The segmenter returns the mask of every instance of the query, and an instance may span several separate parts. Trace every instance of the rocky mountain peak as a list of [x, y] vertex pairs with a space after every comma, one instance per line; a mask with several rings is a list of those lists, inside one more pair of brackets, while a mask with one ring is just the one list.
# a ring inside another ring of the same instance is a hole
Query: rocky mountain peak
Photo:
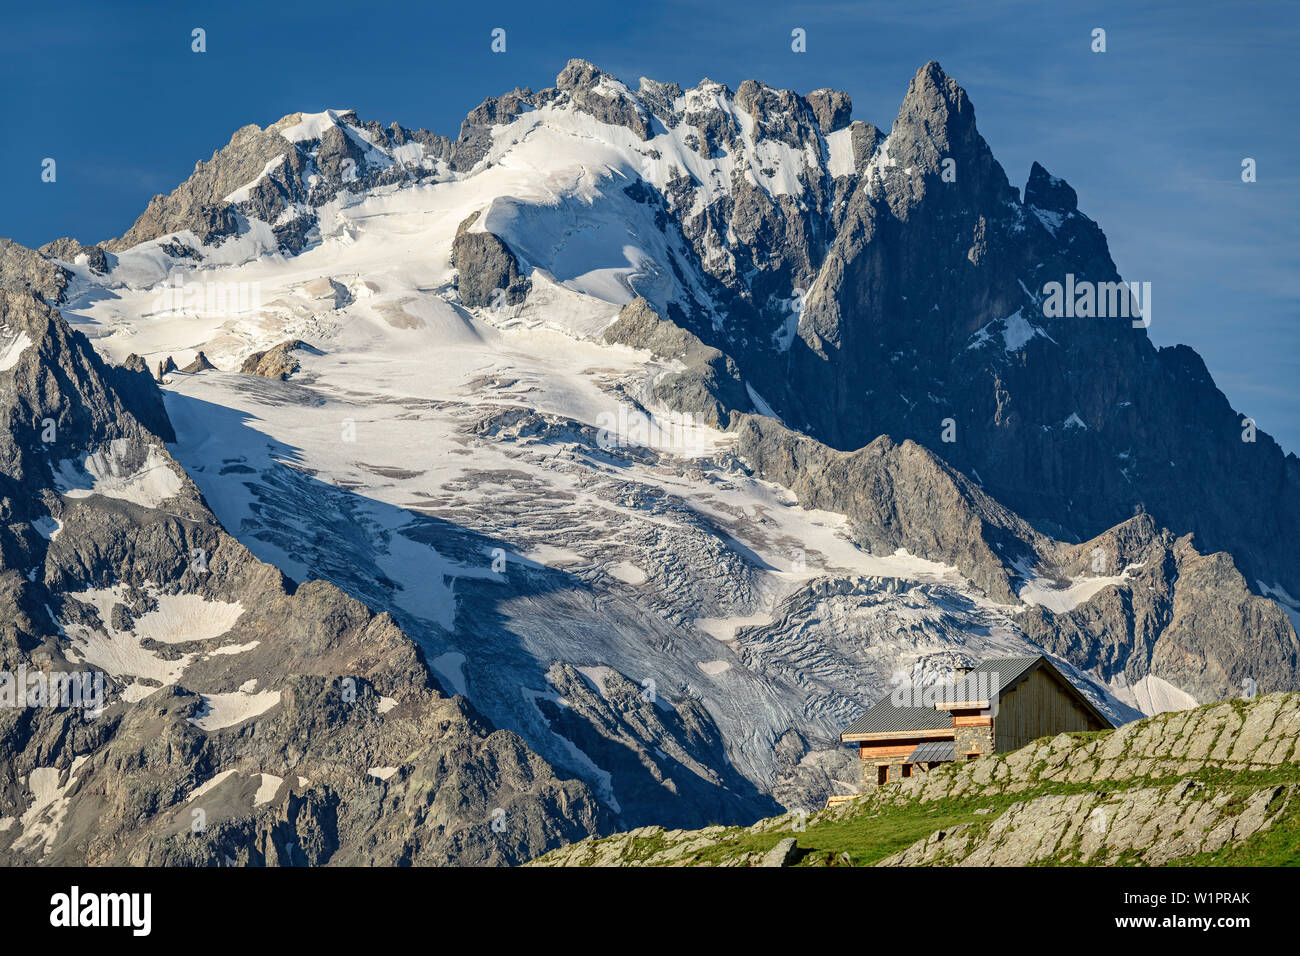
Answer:
[[0, 493], [17, 495], [15, 505], [20, 514], [38, 497], [36, 490], [59, 466], [59, 462], [94, 453], [101, 444], [118, 440], [139, 444], [149, 441], [146, 433], [170, 440], [173, 435], [157, 388], [147, 370], [109, 365], [96, 353], [84, 335], [71, 329], [56, 310], [31, 294], [0, 289], [0, 327], [23, 347], [0, 381]]
[[698, 83], [687, 91], [688, 95], [693, 94], [712, 96], [720, 96], [727, 100], [733, 96], [733, 92], [726, 84], [713, 80], [707, 76], [701, 78]]
[[816, 117], [823, 134], [833, 133], [848, 126], [852, 116], [852, 103], [849, 94], [841, 91], [823, 88], [813, 91], [806, 95], [805, 99]]
[[599, 67], [584, 59], [576, 58], [569, 60], [564, 69], [556, 77], [556, 87], [562, 91], [569, 92], [579, 89], [588, 89], [596, 85], [605, 74]]
[[816, 116], [805, 99], [791, 91], [778, 90], [754, 80], [746, 80], [738, 87], [734, 103], [753, 118], [755, 126], [754, 136], [758, 139], [784, 143], [794, 149], [799, 149], [816, 136], [817, 122]]
[[951, 77], [944, 72], [937, 61], [931, 61], [919, 69], [910, 82], [895, 121], [895, 131], [912, 134], [912, 138], [932, 144], [936, 150], [948, 151], [972, 144], [978, 135], [975, 125], [974, 109], [964, 89]]
[[911, 81], [888, 138], [889, 165], [916, 173], [903, 180], [906, 189], [886, 189], [889, 194], [897, 193], [914, 198], [925, 194], [924, 178], [944, 171], [946, 162], [955, 176], [956, 190], [946, 190], [950, 198], [954, 192], [968, 212], [977, 210], [981, 199], [986, 208], [1008, 199], [1012, 192], [1004, 172], [977, 128], [974, 108], [964, 89], [942, 70], [937, 61], [931, 61], [920, 68]]
[[603, 123], [628, 129], [644, 142], [652, 136], [650, 114], [622, 82], [585, 60], [573, 59], [556, 78], [558, 91], [568, 94], [575, 107]]
[[68, 270], [51, 261], [47, 256], [25, 247], [6, 238], [0, 238], [0, 282], [7, 288], [28, 291], [55, 306], [63, 300], [71, 274]]
[[1032, 164], [1024, 195], [1024, 205], [1064, 215], [1078, 211], [1077, 195], [1074, 189], [1064, 180], [1053, 176], [1036, 161]]

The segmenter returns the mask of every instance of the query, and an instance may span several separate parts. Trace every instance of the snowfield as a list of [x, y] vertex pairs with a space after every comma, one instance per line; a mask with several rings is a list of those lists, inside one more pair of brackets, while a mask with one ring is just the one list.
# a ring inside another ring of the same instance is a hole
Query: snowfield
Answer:
[[[257, 555], [296, 579], [326, 578], [378, 610], [389, 610], [422, 647], [436, 679], [562, 769], [588, 780], [611, 808], [629, 808], [629, 795], [698, 780], [740, 794], [758, 810], [766, 799], [809, 809], [856, 786], [855, 758], [836, 740], [842, 727], [900, 678], [932, 676], [967, 658], [1038, 652], [1015, 627], [1015, 610], [988, 601], [952, 568], [907, 554], [869, 555], [849, 541], [843, 516], [801, 508], [786, 489], [750, 477], [726, 433], [681, 420], [649, 401], [651, 383], [673, 368], [641, 351], [603, 344], [600, 335], [636, 293], [661, 306], [672, 293], [674, 243], [622, 188], [639, 176], [663, 186], [675, 165], [704, 183], [726, 183], [739, 154], [706, 159], [682, 141], [683, 126], [648, 141], [574, 111], [535, 109], [496, 131], [489, 157], [469, 175], [341, 197], [322, 209], [319, 233], [301, 254], [286, 259], [261, 223], [205, 253], [202, 264], [168, 258], [157, 239], [120, 254], [106, 277], [78, 266], [65, 315], [115, 362], [139, 353], [153, 368], [170, 355], [182, 367], [201, 349], [219, 370], [168, 374], [163, 389], [177, 439], [170, 449], [226, 528]], [[138, 693], [180, 678], [198, 650], [164, 659], [141, 641], [208, 642], [230, 628], [241, 609], [181, 596], [165, 597], [128, 632], [66, 626], [81, 659], [140, 681]], [[503, 235], [531, 271], [532, 290], [522, 306], [469, 310], [458, 299], [449, 255], [457, 226], [477, 211], [475, 225]], [[100, 492], [157, 507], [182, 479], [148, 457], [140, 470], [123, 471], [111, 451], [63, 466], [64, 495]], [[783, 171], [762, 184], [774, 194], [798, 195], [797, 170], [820, 159], [753, 137], [752, 119], [738, 116], [750, 164]], [[222, 729], [268, 709], [279, 695], [241, 689], [207, 696], [198, 726]], [[283, 382], [238, 373], [246, 356], [295, 337], [310, 344], [295, 375]], [[1084, 680], [1098, 704], [1120, 718], [1177, 703], [1177, 688], [1105, 689]], [[230, 289], [223, 308], [159, 308], [160, 298], [179, 273], [183, 284]], [[1022, 601], [1070, 608], [1115, 579], [1095, 578], [1061, 591], [1028, 584]], [[291, 141], [316, 139], [337, 113], [304, 116], [282, 134]], [[831, 172], [852, 169], [847, 130], [827, 140]], [[1011, 317], [1003, 334], [1008, 350], [1038, 332]], [[642, 405], [667, 441], [643, 448]], [[113, 595], [87, 592], [83, 598], [106, 615]], [[280, 780], [263, 776], [256, 800], [269, 800]]]

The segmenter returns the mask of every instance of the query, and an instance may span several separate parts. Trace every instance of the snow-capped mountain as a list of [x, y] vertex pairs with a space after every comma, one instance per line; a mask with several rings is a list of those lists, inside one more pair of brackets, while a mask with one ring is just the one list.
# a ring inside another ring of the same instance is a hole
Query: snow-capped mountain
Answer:
[[[1052, 281], [1119, 282], [1103, 236], [1063, 181], [1034, 166], [1022, 198], [979, 135], [967, 94], [933, 62], [917, 72], [889, 133], [855, 119], [845, 93], [642, 82], [637, 90], [576, 59], [547, 91], [515, 90], [472, 111], [455, 140], [334, 110], [245, 128], [169, 196], [157, 196], [124, 237], [92, 247], [62, 239], [37, 252], [0, 245], [1, 284], [34, 309], [53, 304], [136, 391], [145, 366], [162, 378], [143, 437], [126, 447], [105, 420], [60, 454], [33, 460], [22, 541], [4, 560], [27, 614], [16, 630], [109, 673], [115, 719], [130, 720], [183, 692], [207, 701], [186, 730], [219, 753], [203, 764], [213, 793], [255, 773], [302, 781], [299, 799], [336, 803], [345, 769], [299, 774], [322, 742], [251, 751], [264, 725], [286, 719], [283, 684], [315, 646], [262, 623], [264, 643], [300, 647], [284, 661], [197, 671], [155, 645], [216, 639], [243, 648], [255, 598], [196, 580], [155, 557], [156, 536], [115, 543], [104, 561], [71, 556], [65, 511], [125, 500], [144, 513], [172, 514], [178, 496], [231, 543], [298, 583], [322, 579], [398, 625], [433, 684], [418, 694], [469, 713], [466, 738], [511, 732], [524, 742], [507, 783], [538, 770], [528, 827], [503, 851], [494, 828], [456, 818], [436, 852], [402, 831], [374, 853], [514, 860], [560, 840], [610, 827], [746, 822], [856, 788], [854, 761], [836, 740], [840, 729], [899, 679], [937, 680], [972, 660], [1048, 650], [1116, 721], [1239, 693], [1246, 678], [1260, 691], [1297, 688], [1300, 561], [1283, 539], [1300, 527], [1300, 465], [1264, 435], [1245, 444], [1237, 417], [1189, 348], [1155, 349], [1140, 320], [1047, 318], [1044, 288]], [[48, 808], [77, 794], [69, 753], [35, 755], [28, 744], [6, 756], [29, 784], [0, 795], [0, 815], [22, 823], [7, 853], [78, 852]], [[395, 744], [358, 771], [386, 814], [454, 785]], [[35, 366], [32, 324], [13, 321], [0, 342], [0, 378]], [[409, 669], [385, 686], [383, 656], [364, 663], [383, 700], [401, 700]], [[478, 753], [466, 761], [485, 806], [502, 783]], [[224, 793], [232, 820], [258, 809], [257, 794]], [[151, 629], [150, 614], [186, 621], [173, 642]], [[337, 614], [309, 602], [302, 625]]]

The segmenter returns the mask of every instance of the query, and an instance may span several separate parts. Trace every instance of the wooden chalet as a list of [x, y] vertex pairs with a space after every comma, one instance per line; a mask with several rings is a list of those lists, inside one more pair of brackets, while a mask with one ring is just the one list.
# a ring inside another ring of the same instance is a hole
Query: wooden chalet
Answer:
[[990, 660], [962, 674], [954, 684], [895, 693], [878, 701], [840, 735], [841, 742], [857, 744], [864, 790], [925, 772], [943, 763], [1018, 749], [1036, 738], [1060, 733], [1109, 729], [1114, 725], [1043, 655]]

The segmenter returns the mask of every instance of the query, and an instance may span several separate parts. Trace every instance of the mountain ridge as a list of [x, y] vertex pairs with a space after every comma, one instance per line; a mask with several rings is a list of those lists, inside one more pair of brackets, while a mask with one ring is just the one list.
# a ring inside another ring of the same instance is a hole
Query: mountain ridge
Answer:
[[[352, 111], [331, 111], [317, 130], [293, 113], [264, 130], [246, 127], [169, 197], [157, 197], [124, 238], [103, 244], [109, 252], [187, 225], [201, 241], [237, 234], [240, 209], [267, 222], [285, 252], [299, 251], [311, 227], [311, 208], [345, 188], [346, 163], [352, 162], [358, 190], [421, 175], [465, 175], [487, 159], [493, 129], [558, 103], [620, 129], [637, 116], [692, 129], [688, 138], [711, 151], [743, 140], [734, 107], [752, 110], [755, 148], [722, 191], [689, 172], [658, 184], [669, 215], [681, 220], [682, 236], [700, 255], [704, 280], [718, 282], [735, 331], [723, 330], [690, 288], [681, 301], [652, 301], [656, 309], [736, 361], [778, 414], [836, 448], [853, 451], [883, 432], [916, 440], [990, 483], [996, 498], [1057, 536], [1083, 540], [1117, 524], [1141, 504], [1177, 532], [1194, 532], [1210, 549], [1234, 552], [1251, 582], [1300, 594], [1300, 569], [1293, 554], [1268, 543], [1272, 523], [1299, 528], [1300, 459], [1284, 454], [1267, 433], [1251, 428], [1253, 441], [1230, 444], [1246, 431], [1194, 352], [1181, 345], [1152, 349], [1144, 328], [1119, 339], [1113, 322], [1044, 325], [1025, 311], [1040, 307], [1039, 279], [1120, 282], [1099, 227], [1079, 211], [1073, 188], [1034, 163], [1021, 201], [977, 130], [966, 92], [932, 60], [914, 76], [889, 136], [852, 119], [848, 96], [820, 90], [837, 104], [817, 111], [809, 99], [747, 80], [736, 94], [706, 80], [692, 90], [646, 81], [637, 94], [591, 64], [572, 60], [549, 91], [520, 90], [486, 101], [468, 116], [456, 141], [422, 131], [361, 122]], [[857, 301], [843, 271], [882, 270], [861, 257], [902, 240], [872, 241], [876, 231], [924, 214], [921, 226], [898, 233], [933, 246], [932, 227], [955, 210], [973, 225], [971, 247], [960, 251], [971, 275], [951, 290], [933, 271], [895, 279], [898, 289], [925, 286], [954, 299], [965, 319], [940, 338], [905, 331], [920, 318], [898, 319], [915, 310], [884, 289]], [[816, 147], [827, 168], [794, 176], [799, 195], [763, 185], [758, 145]], [[807, 290], [787, 352], [771, 349], [750, 330], [773, 321], [771, 299], [788, 300], [800, 287]], [[1256, 508], [1188, 507], [1190, 481], [1242, 490], [1263, 485], [1269, 499]], [[1123, 378], [1094, 395], [1079, 374], [1082, 350], [1114, 351]], [[1002, 323], [1005, 340], [1040, 355], [1030, 367], [1010, 366], [983, 345]], [[852, 135], [853, 174], [831, 175], [827, 136]], [[1022, 407], [1016, 394], [1050, 395], [1049, 380], [1078, 396], [1053, 398], [1051, 418]], [[925, 340], [915, 374], [900, 379], [890, 363]], [[837, 317], [847, 295], [859, 316], [886, 310], [888, 326]], [[942, 399], [923, 424], [914, 393], [922, 386]], [[832, 389], [814, 407], [800, 381], [821, 381], [829, 373]], [[860, 395], [850, 383], [865, 378], [898, 381], [901, 396], [877, 386]], [[1154, 407], [1169, 426], [1152, 426], [1131, 412], [1136, 404]], [[959, 381], [936, 384], [934, 366], [956, 360]], [[318, 143], [310, 160], [283, 132]], [[1001, 463], [1015, 449], [1027, 452], [1017, 474]], [[946, 418], [961, 424], [956, 442], [943, 439]], [[1093, 489], [1071, 483], [1071, 475], [1096, 474]], [[941, 180], [944, 159], [957, 163], [954, 182]], [[252, 190], [238, 202], [225, 201], [251, 180]], [[1188, 433], [1214, 443], [1207, 457]], [[399, 157], [403, 148], [420, 158], [408, 168]], [[995, 271], [977, 264], [990, 254], [1000, 260]], [[1202, 479], [1197, 456], [1215, 463]], [[284, 156], [283, 169], [255, 171]], [[734, 233], [734, 245], [717, 242], [722, 232]], [[697, 209], [702, 194], [722, 199]], [[653, 131], [633, 124], [639, 141]], [[842, 230], [841, 249], [827, 240]]]
[[[156, 197], [123, 237], [91, 247], [60, 239], [37, 252], [0, 244], [0, 285], [42, 295], [123, 366], [123, 391], [157, 365], [166, 407], [155, 428], [220, 522], [251, 553], [296, 581], [321, 577], [407, 632], [434, 683], [465, 695], [499, 733], [515, 733], [549, 766], [585, 781], [601, 810], [560, 788], [579, 809], [562, 826], [744, 820], [846, 791], [853, 767], [834, 735], [862, 706], [910, 671], [928, 681], [986, 655], [1044, 648], [1113, 716], [1232, 695], [1249, 679], [1264, 692], [1298, 685], [1291, 558], [1259, 526], [1292, 520], [1294, 464], [1264, 435], [1245, 465], [1217, 438], [1206, 465], [1193, 463], [1194, 429], [1162, 439], [1184, 407], [1222, 432], [1226, 402], [1191, 349], [1156, 349], [1128, 317], [1075, 328], [1045, 318], [1035, 291], [1052, 276], [1118, 282], [1104, 237], [1069, 186], [1034, 163], [1022, 199], [979, 134], [967, 93], [934, 62], [917, 71], [889, 134], [853, 118], [848, 96], [824, 89], [802, 96], [747, 80], [734, 91], [706, 79], [691, 90], [644, 79], [637, 92], [585, 61], [570, 61], [549, 91], [514, 90], [471, 111], [455, 140], [334, 110], [242, 129], [170, 195]], [[1116, 442], [1145, 469], [1169, 447], [1208, 480], [1225, 473], [1284, 502], [1251, 500], [1231, 528], [1228, 490], [1198, 519], [1182, 484], [1150, 482], [1113, 461]], [[258, 291], [250, 305], [160, 307], [158, 291], [172, 282]], [[253, 359], [299, 346], [292, 360], [238, 374]]]

